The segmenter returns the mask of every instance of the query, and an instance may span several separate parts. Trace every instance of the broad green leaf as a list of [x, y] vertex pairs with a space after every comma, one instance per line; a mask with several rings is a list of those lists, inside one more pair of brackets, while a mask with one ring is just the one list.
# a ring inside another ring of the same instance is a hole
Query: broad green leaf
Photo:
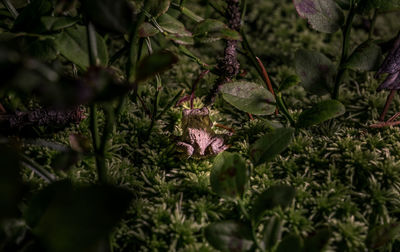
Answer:
[[167, 12], [171, 3], [171, 0], [147, 0], [145, 1], [150, 1], [150, 5], [149, 12], [152, 16], [156, 18], [162, 15]]
[[381, 47], [376, 44], [372, 41], [367, 41], [358, 46], [352, 54], [348, 59], [344, 66], [345, 67], [355, 70], [364, 72], [365, 71], [372, 71], [377, 70], [381, 62], [382, 58], [382, 52]]
[[296, 75], [293, 75], [289, 76], [283, 80], [279, 87], [279, 91], [283, 91], [288, 89], [293, 86], [297, 85], [300, 81], [299, 77]]
[[76, 24], [79, 20], [78, 18], [66, 17], [58, 17], [48, 16], [44, 16], [40, 18], [40, 21], [43, 27], [43, 31], [56, 31], [67, 28]]
[[51, 14], [53, 7], [51, 1], [45, 0], [34, 0], [25, 7], [24, 7], [15, 21], [13, 26], [13, 30], [16, 31], [34, 32], [41, 26], [40, 19], [43, 16], [47, 16]]
[[[89, 68], [89, 60], [88, 47], [86, 27], [82, 26], [75, 26], [65, 30], [61, 33], [55, 36], [55, 47], [63, 56], [83, 69]], [[98, 56], [102, 65], [107, 65], [108, 59], [108, 54], [106, 44], [104, 40], [100, 35], [96, 34], [97, 44]]]
[[257, 115], [266, 115], [274, 113], [275, 109], [275, 97], [266, 89], [260, 85], [250, 82], [239, 81], [237, 82], [233, 82], [227, 83], [222, 86], [221, 91], [225, 100], [238, 109], [243, 111]]
[[296, 127], [300, 128], [304, 128], [312, 126], [321, 123], [325, 121], [339, 116], [345, 113], [345, 108], [343, 104], [336, 100], [326, 100], [314, 105], [312, 108], [304, 111], [300, 114]]
[[273, 131], [263, 136], [259, 139], [251, 146], [250, 151], [250, 155], [255, 165], [258, 165], [269, 161], [286, 149], [293, 139], [293, 135], [295, 130], [292, 128], [278, 128]]
[[121, 33], [127, 33], [134, 22], [134, 17], [132, 7], [127, 0], [81, 0], [82, 6], [84, 11], [94, 24], [106, 30]]
[[400, 223], [391, 223], [393, 224], [389, 224], [378, 226], [372, 229], [369, 233], [366, 240], [366, 244], [368, 248], [373, 249], [377, 249], [383, 246], [400, 234]]
[[325, 228], [326, 229], [317, 230], [316, 233], [310, 236], [305, 239], [303, 252], [322, 252], [327, 245], [331, 236], [331, 231], [330, 233], [329, 229]]
[[264, 247], [265, 247], [267, 251], [272, 251], [271, 250], [275, 245], [281, 239], [283, 226], [282, 225], [282, 221], [276, 216], [274, 216], [269, 219], [265, 225], [263, 237]]
[[207, 43], [217, 41], [222, 39], [231, 40], [240, 40], [242, 39], [240, 34], [236, 31], [231, 29], [224, 23], [218, 20], [211, 19], [207, 19], [198, 23], [195, 29], [194, 35], [196, 40], [197, 41], [201, 43]]
[[226, 152], [221, 152], [214, 160], [214, 161], [210, 176], [211, 189], [221, 197], [234, 199], [242, 196], [247, 185], [249, 180], [249, 176], [245, 161], [241, 157], [239, 154]]
[[302, 251], [302, 244], [303, 242], [301, 238], [297, 235], [293, 234], [288, 234], [290, 235], [285, 236], [281, 242], [280, 243], [277, 249], [277, 252], [289, 252]]
[[37, 194], [28, 205], [25, 215], [28, 224], [32, 229], [35, 236], [39, 238], [48, 251], [68, 252], [75, 251], [80, 252], [93, 251], [93, 247], [109, 235], [127, 209], [130, 201], [132, 197], [130, 193], [126, 190], [108, 185], [73, 185], [68, 181], [58, 181], [46, 187]]
[[19, 212], [18, 205], [23, 195], [23, 187], [22, 180], [20, 174], [21, 165], [17, 155], [17, 151], [1, 143], [0, 148], [0, 161], [1, 165], [0, 172], [0, 222], [7, 218], [17, 217]]
[[169, 33], [176, 34], [179, 36], [192, 36], [192, 33], [185, 28], [184, 23], [183, 25], [180, 21], [166, 13], [158, 18], [157, 22], [163, 29]]
[[285, 208], [289, 206], [293, 200], [295, 196], [295, 190], [293, 187], [286, 185], [276, 185], [269, 188], [256, 197], [253, 206], [253, 212], [252, 216], [254, 220], [258, 221], [263, 215], [265, 211], [270, 210], [274, 208], [279, 206]]
[[302, 86], [309, 92], [315, 94], [324, 94], [329, 93], [333, 90], [334, 82], [336, 74], [336, 67], [331, 60], [321, 53], [302, 49], [301, 49], [296, 52], [295, 59], [295, 63], [296, 71], [302, 82]]
[[251, 233], [251, 230], [249, 226], [235, 221], [223, 221], [211, 224], [205, 228], [205, 232], [204, 233], [207, 240], [214, 248], [219, 250], [223, 252], [240, 252], [249, 251], [253, 244]]
[[307, 19], [312, 28], [318, 31], [328, 33], [333, 33], [340, 29], [344, 22], [344, 17], [343, 13], [339, 7], [334, 0], [294, 0], [295, 7], [299, 15], [303, 18]]
[[178, 58], [172, 53], [168, 51], [161, 51], [152, 54], [144, 58], [138, 65], [136, 80], [138, 81], [142, 81], [155, 75], [158, 73], [165, 71], [171, 68], [171, 66], [177, 62]]
[[139, 28], [139, 36], [142, 37], [150, 37], [155, 35], [160, 32], [159, 31], [158, 29], [149, 23], [147, 22], [143, 22]]

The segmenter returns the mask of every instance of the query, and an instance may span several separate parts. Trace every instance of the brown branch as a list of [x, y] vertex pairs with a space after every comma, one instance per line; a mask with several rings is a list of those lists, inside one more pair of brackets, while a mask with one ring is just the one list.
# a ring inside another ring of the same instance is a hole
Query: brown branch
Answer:
[[[208, 105], [212, 103], [216, 95], [219, 91], [222, 85], [230, 81], [239, 73], [240, 65], [237, 58], [237, 51], [238, 41], [234, 40], [227, 40], [223, 58], [219, 60], [217, 68], [220, 73], [220, 75], [206, 99], [205, 103]], [[226, 17], [229, 24], [229, 28], [238, 31], [240, 30], [241, 22], [241, 14], [239, 4], [239, 0], [226, 0], [227, 4]]]

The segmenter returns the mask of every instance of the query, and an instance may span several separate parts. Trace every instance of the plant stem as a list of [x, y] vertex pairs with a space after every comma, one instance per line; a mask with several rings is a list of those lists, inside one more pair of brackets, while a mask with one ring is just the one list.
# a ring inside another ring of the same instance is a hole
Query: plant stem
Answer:
[[353, 21], [356, 13], [356, 10], [354, 5], [353, 2], [348, 15], [345, 26], [343, 30], [343, 39], [342, 52], [340, 61], [338, 69], [339, 69], [338, 73], [336, 77], [334, 89], [332, 96], [332, 98], [337, 100], [339, 97], [339, 91], [340, 85], [343, 80], [344, 77], [347, 72], [347, 69], [343, 67], [344, 63], [347, 61], [349, 51], [350, 37], [352, 26]]
[[286, 106], [282, 97], [281, 93], [278, 93], [276, 96], [276, 102], [279, 109], [287, 118], [289, 121], [291, 125], [291, 126], [295, 127], [295, 123], [296, 124], [293, 118], [289, 112]]
[[[105, 161], [105, 146], [109, 135], [112, 130], [113, 121], [113, 117], [109, 115], [110, 108], [105, 107], [106, 121], [106, 125], [104, 129], [102, 137], [102, 141], [100, 142], [98, 121], [97, 106], [95, 103], [90, 106], [90, 129], [92, 134], [92, 138], [95, 156], [98, 178], [99, 182], [103, 184], [107, 183], [107, 169]], [[97, 46], [96, 33], [93, 25], [89, 20], [87, 27], [88, 45], [90, 66], [98, 66], [99, 62], [97, 51]], [[110, 128], [110, 123], [111, 125], [111, 131]]]
[[242, 200], [240, 198], [237, 202], [240, 210], [244, 217], [249, 221], [250, 221], [252, 236], [252, 238], [257, 247], [260, 251], [264, 251], [264, 250], [259, 242], [257, 238], [256, 231], [255, 223], [254, 222], [251, 218], [249, 214], [245, 208]]
[[381, 114], [379, 119], [380, 121], [384, 121], [385, 115], [386, 115], [391, 103], [393, 99], [395, 94], [396, 94], [397, 90], [391, 90], [390, 94], [388, 96], [383, 110]]
[[41, 177], [45, 180], [50, 183], [55, 181], [56, 179], [54, 175], [45, 170], [45, 168], [40, 165], [25, 155], [20, 153], [19, 155], [22, 162], [23, 163], [35, 173]]
[[139, 33], [138, 34], [139, 28], [144, 21], [146, 16], [146, 12], [147, 12], [150, 6], [151, 1], [145, 1], [145, 3], [141, 13], [140, 14], [137, 21], [133, 27], [130, 33], [129, 45], [128, 50], [128, 60], [126, 66], [126, 79], [128, 83], [132, 83], [134, 81], [135, 71], [138, 56], [137, 53], [138, 49]]
[[96, 34], [95, 29], [93, 24], [89, 21], [87, 25], [87, 34], [88, 42], [89, 56], [89, 60], [90, 66], [97, 66], [99, 63], [97, 45]]
[[375, 28], [376, 21], [378, 14], [378, 10], [376, 9], [375, 8], [373, 16], [371, 20], [370, 28], [368, 36], [369, 41], [371, 38], [372, 40], [374, 30]]
[[105, 156], [106, 152], [106, 146], [109, 139], [112, 134], [114, 127], [115, 120], [114, 116], [115, 116], [113, 108], [111, 104], [106, 104], [103, 109], [105, 116], [105, 124], [98, 152], [99, 158], [98, 174], [100, 183], [104, 184], [108, 182], [108, 178], [107, 171]]
[[[247, 51], [246, 55], [248, 59], [250, 59], [251, 62], [256, 69], [259, 75], [266, 85], [269, 85], [263, 77], [263, 73], [262, 70], [259, 65], [257, 60], [256, 59], [257, 57], [254, 52], [248, 41], [247, 37], [243, 29], [242, 28], [241, 35], [243, 40], [242, 43], [243, 48]], [[273, 82], [274, 88], [278, 88], [277, 87]]]
[[8, 10], [14, 19], [16, 19], [17, 18], [19, 14], [18, 12], [9, 0], [4, 0], [2, 1], [5, 6]]

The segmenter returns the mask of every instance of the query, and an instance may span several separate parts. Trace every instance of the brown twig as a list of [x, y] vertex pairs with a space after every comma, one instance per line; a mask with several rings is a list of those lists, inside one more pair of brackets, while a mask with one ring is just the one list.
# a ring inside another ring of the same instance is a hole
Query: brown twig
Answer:
[[391, 90], [390, 94], [388, 96], [383, 110], [381, 114], [379, 119], [380, 121], [384, 121], [385, 115], [386, 115], [392, 101], [397, 90]]
[[220, 124], [216, 124], [213, 126], [227, 130], [232, 133], [235, 133], [235, 130], [233, 128]]
[[390, 118], [389, 117], [388, 121], [374, 124], [370, 125], [370, 128], [379, 128], [391, 126], [395, 126], [400, 124], [400, 121], [393, 121], [396, 119], [400, 116], [400, 112], [398, 112]]
[[[265, 68], [264, 65], [260, 59], [256, 56], [256, 59], [262, 71], [263, 76], [269, 90], [276, 98], [275, 93], [273, 89], [272, 84], [269, 77], [268, 73]], [[279, 112], [277, 107], [276, 109], [275, 111], [275, 115], [278, 115]]]

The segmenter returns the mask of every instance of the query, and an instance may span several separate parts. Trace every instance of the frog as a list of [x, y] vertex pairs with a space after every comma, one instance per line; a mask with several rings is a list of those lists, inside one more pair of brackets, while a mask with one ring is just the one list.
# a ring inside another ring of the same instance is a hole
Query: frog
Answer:
[[204, 107], [199, 109], [184, 109], [182, 112], [182, 119], [181, 123], [183, 131], [182, 135], [177, 143], [178, 151], [182, 152], [185, 157], [190, 158], [191, 157], [197, 159], [205, 158], [214, 156], [230, 147], [224, 143], [226, 137], [225, 135], [217, 134], [213, 131], [212, 126], [213, 124], [209, 115], [209, 111], [207, 107]]

